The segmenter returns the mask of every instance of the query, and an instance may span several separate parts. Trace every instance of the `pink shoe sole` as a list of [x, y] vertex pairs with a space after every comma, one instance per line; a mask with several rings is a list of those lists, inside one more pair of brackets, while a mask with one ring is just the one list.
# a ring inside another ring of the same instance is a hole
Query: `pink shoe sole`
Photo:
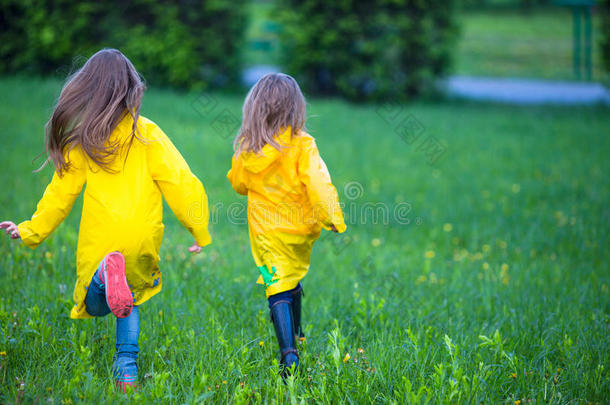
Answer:
[[139, 387], [138, 386], [137, 382], [127, 382], [116, 380], [115, 381], [115, 387], [123, 393], [127, 393], [127, 387], [129, 386], [133, 392], [137, 392]]
[[118, 318], [124, 318], [129, 316], [133, 307], [133, 297], [125, 276], [125, 260], [122, 254], [118, 252], [113, 252], [105, 256], [103, 270], [102, 281], [105, 285], [107, 303], [112, 313]]

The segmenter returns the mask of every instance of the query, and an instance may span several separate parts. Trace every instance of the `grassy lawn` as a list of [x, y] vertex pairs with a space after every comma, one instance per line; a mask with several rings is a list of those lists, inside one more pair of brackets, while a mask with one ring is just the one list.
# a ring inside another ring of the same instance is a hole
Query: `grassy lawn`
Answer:
[[[459, 42], [454, 71], [457, 74], [491, 76], [508, 76], [553, 79], [575, 79], [573, 71], [573, 29], [572, 14], [567, 8], [537, 9], [527, 12], [516, 10], [472, 11], [462, 15], [459, 19], [461, 30], [461, 38]], [[603, 69], [598, 42], [600, 38], [599, 25], [599, 16], [594, 16], [593, 43], [593, 79], [598, 80], [603, 79]]]
[[[315, 247], [310, 273], [305, 280], [304, 319], [307, 341], [301, 348], [301, 374], [285, 386], [277, 374], [278, 352], [262, 288], [254, 284], [258, 272], [251, 258], [243, 212], [228, 211], [230, 203], [244, 203], [224, 177], [230, 165], [231, 143], [213, 120], [224, 107], [239, 117], [242, 96], [209, 95], [217, 104], [212, 114], [199, 111], [198, 95], [150, 89], [145, 95], [143, 113], [164, 128], [206, 186], [214, 210], [212, 232], [215, 241], [202, 255], [191, 257], [186, 250], [192, 240], [168, 209], [161, 267], [165, 275], [163, 292], [141, 307], [140, 389], [135, 398], [138, 402], [283, 403], [512, 403], [529, 399], [539, 403], [608, 403], [610, 388], [610, 310], [608, 253], [610, 210], [609, 115], [607, 109], [524, 108], [468, 103], [418, 104], [399, 107], [423, 125], [423, 134], [413, 143], [404, 142], [388, 122], [388, 110], [330, 100], [310, 100], [309, 126], [331, 171], [347, 215], [348, 233], [343, 237], [325, 234]], [[67, 221], [35, 251], [0, 237], [0, 403], [129, 401], [113, 391], [110, 369], [114, 350], [114, 319], [69, 320], [75, 274], [75, 252], [81, 203], [79, 199]], [[59, 81], [0, 78], [1, 218], [21, 221], [30, 216], [51, 175], [49, 169], [34, 175], [32, 159], [41, 151], [43, 126], [61, 86]], [[432, 165], [424, 145], [431, 139], [442, 141], [447, 151]], [[374, 222], [372, 204], [380, 214]]]

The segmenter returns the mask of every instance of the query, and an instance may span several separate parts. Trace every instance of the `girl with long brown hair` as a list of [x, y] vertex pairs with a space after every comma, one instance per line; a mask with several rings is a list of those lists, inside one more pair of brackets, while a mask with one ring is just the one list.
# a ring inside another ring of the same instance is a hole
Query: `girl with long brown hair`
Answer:
[[196, 241], [188, 250], [199, 254], [201, 247], [210, 243], [207, 196], [202, 185], [169, 139], [156, 124], [140, 115], [140, 107], [145, 85], [131, 62], [119, 50], [103, 49], [92, 56], [66, 83], [46, 128], [45, 144], [49, 162], [53, 163], [55, 172], [32, 218], [17, 225], [8, 220], [0, 224], [13, 239], [20, 239], [28, 246], [35, 249], [67, 216], [86, 183], [77, 252], [77, 279], [73, 296], [75, 303], [71, 311], [71, 318], [88, 318], [113, 314], [116, 318], [116, 352], [113, 371], [117, 385], [125, 392], [126, 386], [135, 386], [137, 375], [138, 340], [140, 327], [139, 306], [161, 290], [162, 274], [158, 266], [163, 231], [162, 216], [163, 211], [162, 196]]
[[332, 183], [328, 170], [318, 151], [314, 138], [305, 132], [306, 104], [297, 82], [290, 76], [283, 74], [268, 74], [259, 80], [248, 93], [243, 108], [243, 123], [234, 143], [235, 152], [228, 178], [237, 193], [248, 196], [248, 222], [252, 254], [260, 275], [258, 283], [265, 285], [271, 316], [280, 349], [283, 376], [298, 366], [298, 354], [295, 340], [304, 338], [301, 325], [301, 307], [302, 287], [300, 282], [308, 272], [312, 247], [320, 235], [322, 228], [341, 233], [346, 229], [336, 190]]

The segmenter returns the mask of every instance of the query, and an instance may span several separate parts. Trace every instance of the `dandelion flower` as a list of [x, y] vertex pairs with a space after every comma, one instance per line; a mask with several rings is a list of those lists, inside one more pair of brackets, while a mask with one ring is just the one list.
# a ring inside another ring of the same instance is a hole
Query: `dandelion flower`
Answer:
[[521, 400], [515, 400], [514, 403], [516, 405], [520, 405], [521, 404]]
[[489, 252], [491, 248], [489, 244], [484, 244], [482, 247], [482, 251], [486, 253], [487, 252]]
[[511, 378], [516, 379], [517, 378], [517, 374], [516, 373], [512, 373], [511, 376]]
[[421, 284], [427, 281], [427, 277], [424, 275], [420, 275], [416, 280], [416, 284]]
[[435, 257], [435, 252], [431, 250], [425, 252], [425, 256], [427, 259], [431, 259]]
[[351, 356], [350, 357], [349, 353], [346, 353], [345, 357], [343, 358], [343, 362], [346, 363], [350, 360]]
[[0, 354], [0, 356], [7, 356], [7, 355], [6, 351], [1, 351]]
[[453, 227], [451, 223], [445, 223], [443, 226], [444, 233], [445, 232], [450, 232], [452, 231]]
[[502, 279], [503, 284], [508, 285], [509, 283], [510, 278], [508, 274], [508, 270], [509, 268], [508, 264], [504, 263], [501, 266], [500, 278]]
[[381, 243], [380, 239], [376, 238], [375, 238], [373, 239], [372, 239], [371, 243], [373, 247], [377, 247], [381, 245]]
[[51, 259], [53, 256], [52, 252], [47, 251], [45, 254], [45, 256], [47, 259]]
[[264, 345], [264, 341], [260, 341], [259, 344], [260, 348], [261, 347]]
[[484, 270], [488, 270], [489, 268], [490, 267], [488, 262], [484, 262], [482, 265], [482, 267]]
[[357, 349], [358, 353], [364, 353], [364, 349], [360, 347], [360, 348]]

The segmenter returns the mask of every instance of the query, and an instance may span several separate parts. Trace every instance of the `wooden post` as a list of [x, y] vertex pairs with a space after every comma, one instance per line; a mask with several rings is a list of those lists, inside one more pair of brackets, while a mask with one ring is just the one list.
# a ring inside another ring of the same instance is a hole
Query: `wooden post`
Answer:
[[577, 79], [581, 79], [581, 63], [580, 59], [581, 53], [581, 24], [580, 9], [577, 5], [572, 7], [573, 17], [573, 59], [574, 73]]
[[586, 80], [592, 80], [592, 6], [586, 6], [583, 11], [585, 27], [584, 38], [585, 39], [584, 48]]

